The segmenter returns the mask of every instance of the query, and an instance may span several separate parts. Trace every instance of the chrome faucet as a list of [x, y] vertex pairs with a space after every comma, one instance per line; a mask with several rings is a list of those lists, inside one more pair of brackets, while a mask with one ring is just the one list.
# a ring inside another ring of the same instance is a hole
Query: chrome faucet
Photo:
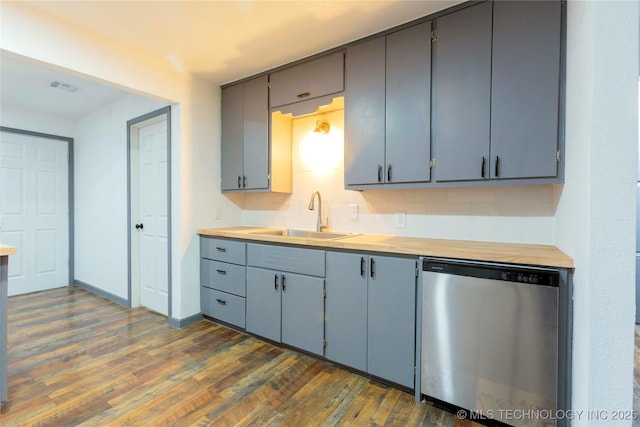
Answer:
[[317, 190], [312, 193], [308, 208], [310, 210], [314, 210], [314, 203], [315, 197], [317, 194], [318, 200], [318, 213], [316, 229], [317, 232], [320, 232], [327, 228], [326, 225], [322, 224], [322, 201], [320, 193], [318, 190]]

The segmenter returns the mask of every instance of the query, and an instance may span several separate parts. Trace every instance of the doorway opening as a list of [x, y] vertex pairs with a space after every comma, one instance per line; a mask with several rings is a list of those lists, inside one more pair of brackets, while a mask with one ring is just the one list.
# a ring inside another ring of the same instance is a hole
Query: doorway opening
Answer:
[[46, 290], [73, 284], [74, 273], [73, 216], [73, 138], [0, 126], [0, 242], [19, 248], [9, 269], [9, 296]]
[[128, 162], [128, 299], [130, 307], [144, 306], [171, 319], [171, 172], [171, 109], [169, 106], [127, 121]]

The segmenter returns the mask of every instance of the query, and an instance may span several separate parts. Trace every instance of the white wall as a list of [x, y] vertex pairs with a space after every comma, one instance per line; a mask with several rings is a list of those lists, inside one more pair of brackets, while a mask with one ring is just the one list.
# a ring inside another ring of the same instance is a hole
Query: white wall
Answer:
[[[331, 112], [297, 118], [292, 120], [293, 150], [293, 191], [292, 195], [249, 193], [242, 197], [228, 196], [243, 207], [242, 225], [286, 227], [312, 229], [316, 227], [317, 211], [308, 211], [310, 196], [314, 190], [320, 190], [322, 196], [323, 218], [328, 217], [331, 230], [360, 233], [487, 241], [548, 244], [554, 244], [554, 225], [557, 202], [552, 185], [425, 189], [349, 191], [344, 189], [344, 160], [343, 156], [344, 138], [343, 134], [344, 118], [343, 109]], [[337, 162], [332, 168], [318, 171], [306, 163], [301, 151], [301, 147], [319, 119], [329, 122], [331, 130], [328, 136], [336, 146]], [[395, 228], [393, 220], [395, 212], [407, 212], [407, 228]], [[350, 219], [348, 210], [351, 203], [358, 206], [359, 216], [357, 220]]]
[[[195, 231], [199, 228], [236, 224], [240, 209], [220, 194], [219, 161], [220, 139], [220, 90], [212, 84], [175, 69], [168, 63], [142, 55], [126, 46], [120, 45], [103, 37], [68, 25], [34, 10], [24, 3], [2, 1], [0, 19], [0, 49], [34, 60], [64, 68], [73, 73], [171, 103], [181, 120], [173, 127], [172, 156], [172, 290], [173, 294], [172, 317], [181, 319], [200, 312], [199, 301], [198, 237]], [[220, 208], [222, 219], [214, 221], [214, 210]], [[76, 264], [77, 271], [85, 271], [83, 266]], [[98, 259], [93, 257], [90, 263], [98, 263]], [[114, 240], [113, 245], [120, 245]]]
[[0, 125], [2, 126], [65, 137], [73, 137], [75, 130], [75, 122], [74, 120], [25, 108], [12, 105], [2, 104], [0, 108]]
[[163, 102], [131, 94], [79, 120], [76, 128], [74, 170], [75, 189], [75, 278], [124, 299], [128, 297], [127, 220], [127, 121], [166, 106]]
[[631, 425], [630, 421], [614, 422], [612, 410], [632, 410], [633, 382], [635, 290], [634, 288], [636, 183], [638, 130], [638, 33], [639, 17], [638, 2], [594, 2], [568, 1], [566, 125], [566, 183], [561, 192], [556, 221], [556, 245], [574, 258], [576, 267], [574, 287], [573, 406], [578, 410], [584, 409], [606, 411], [608, 419], [599, 423], [585, 415], [574, 425]]

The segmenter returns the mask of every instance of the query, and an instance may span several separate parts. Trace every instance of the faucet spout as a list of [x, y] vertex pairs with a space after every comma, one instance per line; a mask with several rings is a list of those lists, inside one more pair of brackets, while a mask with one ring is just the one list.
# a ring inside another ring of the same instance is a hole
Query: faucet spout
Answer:
[[317, 190], [312, 193], [308, 208], [310, 210], [314, 210], [315, 206], [314, 203], [316, 195], [318, 199], [318, 214], [317, 219], [316, 232], [320, 232], [327, 227], [322, 223], [322, 201], [320, 192]]

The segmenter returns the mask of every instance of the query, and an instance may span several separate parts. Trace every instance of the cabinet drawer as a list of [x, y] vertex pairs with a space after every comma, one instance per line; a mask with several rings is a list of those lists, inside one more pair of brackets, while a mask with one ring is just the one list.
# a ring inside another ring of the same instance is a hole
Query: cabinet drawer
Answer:
[[245, 282], [245, 277], [246, 267], [234, 264], [213, 260], [205, 259], [201, 259], [201, 285], [210, 288], [222, 291], [243, 297], [246, 295]]
[[246, 243], [224, 239], [220, 239], [205, 237], [201, 237], [201, 257], [204, 258], [237, 264], [245, 264], [246, 256]]
[[339, 52], [273, 73], [270, 76], [271, 87], [270, 98], [270, 107], [277, 107], [344, 91], [344, 54]]
[[245, 298], [240, 297], [223, 292], [211, 289], [205, 287], [201, 287], [201, 308], [203, 314], [244, 329], [245, 327]]
[[247, 257], [248, 265], [286, 272], [298, 273], [322, 277], [325, 277], [325, 252], [321, 250], [303, 249], [292, 247], [257, 244], [248, 244]]

